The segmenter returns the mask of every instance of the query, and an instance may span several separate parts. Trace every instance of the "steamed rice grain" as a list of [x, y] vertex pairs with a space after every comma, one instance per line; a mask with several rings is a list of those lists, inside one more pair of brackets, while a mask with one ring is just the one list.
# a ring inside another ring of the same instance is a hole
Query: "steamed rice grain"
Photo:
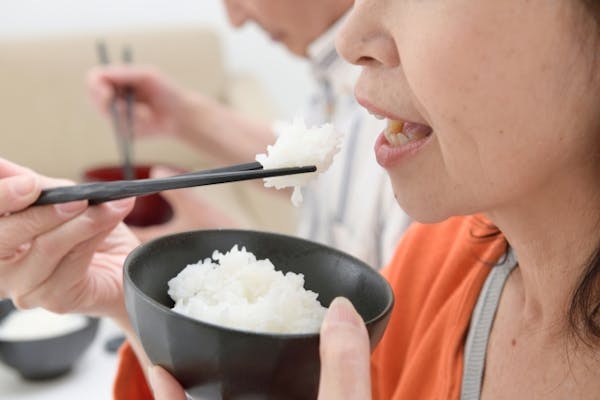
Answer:
[[302, 119], [296, 118], [292, 124], [281, 122], [277, 125], [276, 130], [279, 134], [276, 143], [267, 147], [267, 154], [258, 154], [255, 159], [265, 168], [301, 167], [314, 164], [317, 168], [317, 172], [267, 178], [263, 179], [265, 186], [280, 189], [293, 186], [292, 202], [296, 207], [301, 203], [302, 199], [301, 187], [305, 185], [319, 173], [325, 172], [331, 164], [335, 155], [341, 148], [342, 135], [334, 129], [330, 123], [317, 127], [308, 128]]
[[253, 253], [246, 251], [245, 246], [240, 250], [237, 245], [225, 254], [215, 251], [212, 257], [187, 266], [174, 278], [168, 282], [169, 289], [168, 293], [175, 302], [173, 310], [177, 312], [199, 320], [236, 329], [272, 333], [314, 333], [318, 332], [326, 310], [317, 300], [318, 294], [304, 288], [304, 275], [291, 272], [285, 273], [277, 271], [269, 259], [257, 260]]

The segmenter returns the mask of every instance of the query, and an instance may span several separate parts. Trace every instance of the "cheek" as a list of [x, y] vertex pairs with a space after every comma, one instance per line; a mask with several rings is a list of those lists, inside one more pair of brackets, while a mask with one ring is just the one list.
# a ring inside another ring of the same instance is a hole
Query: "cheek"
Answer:
[[[436, 8], [426, 2], [413, 6], [411, 16], [400, 29], [398, 44], [406, 79], [425, 116], [436, 132], [447, 175], [461, 185], [468, 186], [467, 178], [476, 185], [495, 187], [499, 190], [511, 190], [514, 174], [521, 174], [528, 180], [536, 179], [528, 171], [537, 172], [537, 166], [559, 150], [561, 132], [572, 128], [564, 117], [568, 106], [563, 89], [557, 82], [563, 82], [565, 76], [570, 76], [567, 63], [556, 60], [573, 58], [572, 42], [565, 38], [565, 29], [556, 4], [537, 1], [535, 5], [526, 6], [527, 2], [483, 2], [474, 7], [472, 2], [458, 0], [447, 6], [440, 2]], [[523, 6], [516, 10], [515, 5]]]

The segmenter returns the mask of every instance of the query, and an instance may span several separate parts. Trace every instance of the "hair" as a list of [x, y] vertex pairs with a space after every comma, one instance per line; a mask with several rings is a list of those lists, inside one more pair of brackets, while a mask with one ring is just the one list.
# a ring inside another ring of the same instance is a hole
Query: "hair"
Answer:
[[593, 18], [594, 18], [598, 25], [599, 28], [600, 26], [600, 1], [596, 0], [582, 0], [586, 9], [590, 12]]

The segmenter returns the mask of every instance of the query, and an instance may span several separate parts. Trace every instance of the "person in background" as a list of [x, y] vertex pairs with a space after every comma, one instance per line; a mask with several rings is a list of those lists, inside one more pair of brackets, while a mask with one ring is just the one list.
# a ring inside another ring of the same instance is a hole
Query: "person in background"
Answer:
[[[376, 136], [386, 126], [357, 105], [352, 90], [360, 69], [343, 61], [335, 50], [334, 36], [352, 5], [352, 0], [311, 0], [299, 2], [292, 0], [224, 0], [231, 24], [237, 28], [249, 21], [257, 23], [273, 40], [282, 44], [292, 53], [308, 60], [319, 89], [309, 100], [305, 110], [301, 113], [308, 126], [330, 123], [345, 135], [341, 150], [330, 169], [305, 189], [299, 217], [298, 235], [332, 246], [356, 256], [375, 268], [379, 268], [388, 262], [401, 235], [411, 220], [395, 203], [389, 181], [383, 169], [376, 164], [373, 153], [361, 150], [373, 146]], [[98, 109], [107, 114], [116, 87], [129, 86], [136, 91], [136, 135], [143, 136], [159, 134], [172, 135], [190, 143], [222, 163], [234, 164], [254, 160], [255, 155], [266, 151], [266, 146], [275, 142], [276, 127], [248, 117], [212, 99], [181, 87], [155, 69], [141, 66], [113, 66], [94, 68], [87, 79], [90, 96]], [[175, 219], [167, 225], [135, 230], [142, 240], [180, 230], [237, 226], [224, 210], [212, 209], [197, 191], [186, 190], [163, 193], [175, 207]], [[200, 214], [189, 210], [203, 210]]]

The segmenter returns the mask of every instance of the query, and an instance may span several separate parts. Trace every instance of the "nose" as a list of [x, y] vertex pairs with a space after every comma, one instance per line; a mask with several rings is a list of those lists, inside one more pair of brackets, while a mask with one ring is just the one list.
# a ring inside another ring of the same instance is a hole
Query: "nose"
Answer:
[[226, 11], [231, 25], [237, 28], [242, 27], [249, 18], [248, 15], [243, 6], [243, 0], [240, 3], [240, 0], [224, 0]]
[[387, 67], [395, 67], [401, 62], [395, 40], [385, 26], [383, 5], [381, 0], [363, 0], [356, 1], [352, 12], [336, 35], [336, 47], [339, 54], [350, 63], [363, 66], [378, 65], [383, 65]]

